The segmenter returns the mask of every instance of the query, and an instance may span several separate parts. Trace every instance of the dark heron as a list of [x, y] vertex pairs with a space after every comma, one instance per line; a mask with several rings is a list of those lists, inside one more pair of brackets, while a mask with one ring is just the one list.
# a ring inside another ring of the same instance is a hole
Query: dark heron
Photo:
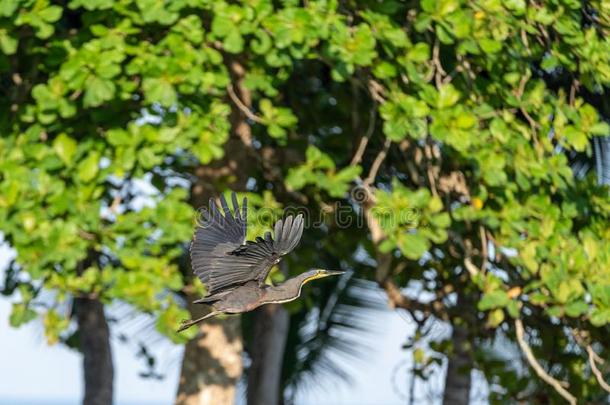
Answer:
[[233, 216], [223, 195], [220, 199], [220, 207], [215, 204], [214, 199], [210, 199], [210, 209], [202, 211], [201, 219], [196, 228], [190, 251], [193, 271], [207, 288], [207, 295], [193, 303], [212, 306], [211, 312], [196, 320], [184, 321], [178, 331], [182, 331], [199, 322], [222, 313], [227, 314], [236, 314], [250, 311], [262, 305], [272, 303], [285, 303], [296, 299], [300, 296], [303, 285], [312, 280], [343, 273], [344, 272], [318, 269], [308, 271], [288, 280], [277, 286], [265, 284], [266, 279], [272, 267], [278, 263], [282, 257], [294, 249], [302, 236], [304, 220], [302, 214], [278, 220], [274, 226], [275, 240], [268, 231], [263, 238], [257, 237], [255, 241], [245, 241], [247, 225], [247, 199], [243, 199], [241, 211], [235, 193], [232, 193]]

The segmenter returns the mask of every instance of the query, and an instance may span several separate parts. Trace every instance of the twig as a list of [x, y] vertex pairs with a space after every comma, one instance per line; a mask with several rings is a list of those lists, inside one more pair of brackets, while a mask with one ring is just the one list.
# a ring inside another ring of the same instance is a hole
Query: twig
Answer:
[[470, 259], [468, 257], [464, 259], [464, 264], [466, 269], [470, 275], [472, 277], [476, 276], [479, 272], [479, 269], [474, 265]]
[[525, 91], [525, 88], [528, 81], [530, 77], [529, 70], [527, 73], [523, 75], [521, 79], [517, 90], [515, 94], [515, 96], [519, 99], [521, 99]]
[[379, 245], [387, 238], [378, 220], [373, 213], [373, 208], [375, 204], [375, 199], [371, 185], [364, 183], [363, 188], [368, 194], [367, 198], [362, 199], [358, 202], [362, 208], [363, 214], [370, 232], [372, 241], [375, 251], [377, 265], [375, 276], [378, 285], [386, 291], [390, 307], [403, 309], [410, 313], [413, 319], [417, 320], [412, 311], [420, 311], [426, 318], [432, 314], [441, 319], [448, 321], [448, 314], [443, 310], [442, 303], [438, 301], [431, 303], [422, 303], [415, 299], [411, 299], [403, 294], [391, 278], [392, 274], [392, 254], [388, 252], [380, 252]]
[[525, 30], [523, 29], [521, 29], [521, 39], [526, 49], [529, 56], [533, 55], [529, 47], [529, 42], [527, 38], [527, 34]]
[[117, 194], [114, 198], [109, 208], [110, 210], [113, 214], [117, 214], [118, 212], [119, 207], [122, 201], [121, 195], [119, 194]]
[[424, 152], [426, 159], [430, 162], [426, 166], [426, 172], [430, 186], [431, 191], [434, 196], [437, 197], [438, 193], [436, 185], [436, 178], [440, 170], [438, 164], [432, 164], [432, 159], [435, 157], [431, 146], [428, 141], [424, 146]]
[[370, 138], [371, 137], [375, 127], [377, 106], [375, 101], [370, 111], [369, 124], [366, 132], [360, 140], [359, 145], [355, 154], [354, 155], [350, 164], [352, 166], [359, 164], [362, 159]]
[[470, 80], [470, 81], [474, 81], [476, 79], [476, 75], [472, 69], [470, 64], [466, 58], [460, 57], [460, 65], [462, 68], [462, 70], [466, 72], [467, 76]]
[[421, 311], [426, 317], [431, 315], [431, 308], [429, 305], [418, 302], [420, 301], [412, 300], [402, 294], [400, 290], [394, 282], [390, 280], [386, 280], [382, 285], [388, 296], [390, 304], [393, 308], [400, 308], [405, 309], [411, 311], [415, 310], [417, 311]]
[[87, 232], [83, 230], [79, 230], [78, 233], [79, 236], [84, 239], [89, 240], [95, 240], [95, 234], [88, 232]]
[[440, 55], [439, 57], [440, 49], [439, 42], [440, 41], [436, 40], [434, 45], [433, 50], [432, 60], [435, 67], [435, 81], [437, 88], [440, 88], [442, 84], [442, 77], [447, 74], [444, 70], [440, 61]]
[[227, 92], [231, 99], [243, 114], [248, 118], [255, 122], [262, 124], [264, 123], [264, 120], [259, 117], [252, 112], [239, 98], [236, 94], [231, 83], [227, 87]]
[[521, 105], [520, 110], [523, 114], [534, 131], [534, 133], [536, 133], [536, 129], [539, 128], [539, 124], [530, 116], [526, 109], [522, 106]]
[[364, 182], [365, 186], [372, 184], [376, 177], [378, 171], [386, 156], [388, 151], [391, 144], [391, 140], [386, 138], [383, 148], [379, 153], [375, 159], [372, 165], [368, 176]]
[[520, 110], [525, 117], [528, 122], [529, 123], [532, 130], [532, 138], [534, 142], [534, 143], [537, 147], [539, 144], [537, 137], [537, 130], [540, 126], [529, 114], [523, 106], [520, 106]]
[[427, 170], [426, 170], [429, 183], [430, 183], [430, 188], [432, 193], [435, 197], [439, 196], [437, 191], [435, 178], [431, 165], [428, 165]]
[[487, 266], [488, 260], [488, 250], [486, 234], [485, 228], [481, 225], [482, 226], [479, 226], [480, 235], [482, 248], [482, 258], [481, 271], [484, 272]]
[[531, 348], [525, 340], [524, 337], [524, 329], [522, 321], [516, 318], [515, 323], [517, 341], [529, 364], [540, 378], [555, 389], [561, 396], [567, 400], [569, 404], [576, 405], [576, 398], [563, 387], [568, 385], [567, 383], [559, 381], [548, 374], [543, 368], [537, 360], [534, 355]]
[[368, 88], [372, 98], [373, 98], [377, 103], [382, 104], [386, 101], [384, 97], [385, 91], [384, 87], [376, 81], [372, 79], [370, 79], [367, 84], [368, 84]]
[[573, 106], [575, 101], [576, 93], [579, 89], [580, 85], [579, 81], [574, 79], [571, 84], [570, 88], [570, 92], [569, 101], [570, 106]]
[[82, 90], [79, 89], [71, 94], [69, 98], [72, 101], [76, 100], [82, 93]]
[[360, 163], [360, 162], [368, 144], [369, 139], [370, 138], [365, 135], [361, 137], [358, 147], [350, 163], [351, 166], [354, 166]]
[[456, 67], [451, 73], [447, 74], [445, 78], [442, 80], [442, 84], [444, 85], [450, 83], [459, 71]]
[[603, 361], [594, 351], [590, 344], [586, 348], [589, 357], [589, 361], [591, 369], [597, 380], [600, 386], [606, 391], [610, 393], [610, 385], [605, 381], [603, 376], [601, 372], [597, 367], [596, 362], [602, 363]]

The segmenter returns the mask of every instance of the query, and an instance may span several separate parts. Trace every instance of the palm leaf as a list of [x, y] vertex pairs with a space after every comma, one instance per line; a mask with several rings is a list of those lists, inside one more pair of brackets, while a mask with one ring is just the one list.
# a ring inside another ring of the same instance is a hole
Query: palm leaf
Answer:
[[295, 314], [291, 319], [291, 326], [285, 351], [283, 375], [283, 385], [288, 402], [292, 402], [297, 392], [306, 389], [311, 384], [334, 383], [338, 381], [351, 382], [350, 372], [345, 366], [363, 360], [361, 353], [366, 352], [370, 349], [368, 341], [374, 330], [375, 315], [385, 308], [385, 301], [375, 282], [355, 278], [351, 271], [332, 285], [320, 286], [315, 300], [316, 304], [312, 309], [304, 313]]

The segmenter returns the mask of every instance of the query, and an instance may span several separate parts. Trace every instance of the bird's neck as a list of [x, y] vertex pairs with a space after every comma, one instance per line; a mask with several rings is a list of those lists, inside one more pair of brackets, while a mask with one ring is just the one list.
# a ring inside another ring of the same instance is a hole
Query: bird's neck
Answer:
[[300, 296], [302, 287], [305, 281], [309, 276], [305, 273], [289, 279], [283, 283], [277, 286], [268, 286], [263, 301], [266, 303], [283, 303], [292, 301], [296, 299]]

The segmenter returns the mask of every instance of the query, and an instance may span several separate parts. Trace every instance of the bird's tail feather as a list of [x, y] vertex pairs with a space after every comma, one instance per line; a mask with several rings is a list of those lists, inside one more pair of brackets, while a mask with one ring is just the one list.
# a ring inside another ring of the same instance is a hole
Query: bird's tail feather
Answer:
[[177, 331], [177, 333], [179, 333], [202, 321], [204, 320], [220, 314], [221, 312], [217, 311], [213, 311], [195, 320], [183, 320], [180, 327]]

